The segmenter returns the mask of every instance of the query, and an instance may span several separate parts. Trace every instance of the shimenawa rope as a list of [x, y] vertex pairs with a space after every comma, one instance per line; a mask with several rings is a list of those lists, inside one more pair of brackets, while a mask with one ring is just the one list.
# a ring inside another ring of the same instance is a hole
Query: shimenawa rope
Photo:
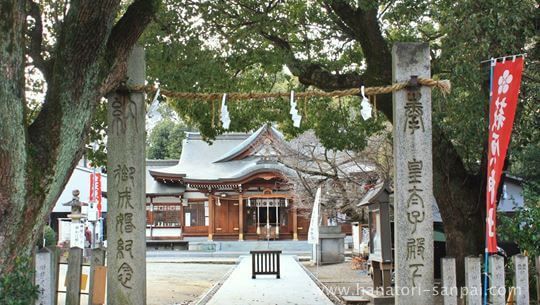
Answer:
[[[179, 92], [160, 88], [160, 94], [169, 98], [206, 101], [212, 101], [221, 99], [224, 93], [201, 93]], [[254, 100], [276, 98], [288, 98], [291, 92], [251, 92], [247, 93], [239, 92], [232, 93], [227, 93], [227, 100]], [[337, 97], [356, 96], [361, 93], [361, 88], [352, 88], [352, 89], [332, 91], [329, 92], [317, 90], [301, 92], [294, 92], [297, 99], [303, 98], [326, 97]], [[368, 87], [365, 88], [365, 94], [369, 96], [373, 96], [381, 94], [386, 94], [402, 90], [408, 86], [407, 82], [397, 83], [388, 86]], [[437, 80], [422, 78], [418, 78], [418, 85], [439, 89], [445, 95], [450, 93], [451, 88], [451, 84], [449, 80]], [[144, 91], [147, 93], [155, 93], [158, 89], [152, 85], [136, 86], [128, 88], [132, 91]]]

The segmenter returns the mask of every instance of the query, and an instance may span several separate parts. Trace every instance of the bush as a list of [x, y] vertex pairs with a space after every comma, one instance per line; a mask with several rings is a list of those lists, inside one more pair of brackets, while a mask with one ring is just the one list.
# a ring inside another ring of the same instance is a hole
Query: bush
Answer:
[[53, 229], [49, 226], [47, 225], [46, 227], [45, 225], [44, 232], [45, 246], [48, 247], [55, 246], [56, 244], [56, 234]]
[[29, 257], [20, 257], [16, 259], [14, 270], [7, 272], [0, 278], [0, 304], [5, 305], [26, 305], [33, 304], [39, 294], [38, 286], [34, 285], [33, 280], [34, 272], [31, 261]]
[[48, 225], [45, 225], [43, 229], [43, 237], [38, 239], [36, 243], [36, 244], [38, 248], [42, 248], [43, 246], [43, 239], [45, 239], [45, 247], [49, 247], [56, 246], [56, 234], [52, 228]]

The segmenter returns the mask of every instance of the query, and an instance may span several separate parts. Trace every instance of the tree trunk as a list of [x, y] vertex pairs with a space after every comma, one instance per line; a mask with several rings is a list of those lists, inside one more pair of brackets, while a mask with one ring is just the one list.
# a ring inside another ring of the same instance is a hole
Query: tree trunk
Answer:
[[434, 123], [433, 134], [433, 146], [434, 194], [442, 217], [446, 239], [446, 255], [456, 258], [457, 284], [461, 286], [464, 284], [464, 257], [471, 255], [479, 255], [484, 247], [484, 222], [482, 205], [483, 184], [479, 178], [468, 173], [454, 148], [438, 126]]
[[[0, 277], [11, 269], [15, 258], [20, 255], [29, 254], [40, 234], [45, 221], [55, 204], [83, 152], [85, 141], [96, 104], [107, 91], [116, 86], [125, 78], [125, 62], [131, 49], [157, 10], [159, 1], [135, 0], [128, 8], [125, 14], [115, 23], [120, 4], [119, 0], [71, 1], [50, 62], [50, 70], [45, 73], [48, 88], [42, 109], [33, 123], [27, 127], [25, 122], [24, 73], [25, 57], [24, 34], [26, 22], [25, 1], [3, 2], [0, 6], [0, 219]], [[39, 56], [41, 50], [33, 50], [32, 55]]]
[[10, 3], [4, 1], [0, 6], [0, 153], [0, 275], [4, 267], [10, 265], [15, 255], [14, 251], [19, 247], [24, 240], [19, 240], [18, 232], [22, 231], [25, 220], [24, 210], [26, 205], [26, 175], [27, 153], [26, 146], [27, 140], [24, 119], [24, 62], [23, 28], [25, 23], [24, 6], [25, 1], [14, 1]]

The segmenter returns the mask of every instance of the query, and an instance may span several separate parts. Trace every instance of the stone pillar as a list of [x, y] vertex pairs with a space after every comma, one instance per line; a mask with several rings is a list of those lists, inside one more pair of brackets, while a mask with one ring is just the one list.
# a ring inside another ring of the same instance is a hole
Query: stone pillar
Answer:
[[290, 208], [292, 209], [293, 227], [293, 240], [297, 241], [298, 239], [298, 221], [297, 208], [295, 207]]
[[455, 258], [441, 258], [442, 282], [442, 286], [441, 288], [443, 293], [441, 293], [443, 297], [443, 305], [457, 305], [457, 297], [458, 295], [456, 279], [456, 269]]
[[513, 257], [515, 276], [516, 298], [516, 305], [529, 305], [530, 303], [529, 277], [528, 262], [528, 257], [520, 254]]
[[488, 257], [489, 275], [489, 288], [489, 299], [492, 305], [502, 305], [506, 304], [505, 299], [505, 281], [504, 258], [501, 256], [497, 255], [493, 255]]
[[214, 226], [214, 204], [212, 194], [209, 194], [208, 197], [209, 218], [208, 230], [208, 240], [213, 240]]
[[56, 248], [51, 249], [43, 248], [36, 253], [35, 262], [35, 284], [39, 286], [39, 293], [35, 303], [37, 305], [51, 305], [56, 304], [57, 276], [57, 253]]
[[244, 212], [243, 214], [244, 209], [243, 196], [242, 194], [239, 194], [239, 235], [239, 239], [240, 241], [244, 240]]
[[482, 294], [481, 271], [481, 262], [479, 257], [465, 257], [465, 280], [466, 294], [464, 295], [467, 305], [482, 305]]
[[[108, 233], [108, 242], [107, 305], [146, 305], [146, 238], [145, 234], [146, 224], [145, 173], [145, 105], [143, 92], [130, 92], [121, 88], [108, 96], [108, 141], [107, 145], [108, 155], [108, 183], [107, 187], [109, 204], [107, 217]], [[135, 45], [128, 60], [128, 86], [144, 85], [145, 75], [144, 49]]]
[[[427, 87], [417, 87], [413, 94], [407, 90], [401, 90], [393, 93], [393, 142], [395, 179], [394, 183], [395, 189], [394, 201], [395, 211], [395, 233], [396, 301], [396, 305], [434, 304], [432, 290], [434, 284], [433, 233], [432, 207], [434, 203], [432, 169], [432, 135], [431, 112], [431, 89]], [[425, 78], [430, 78], [430, 57], [428, 43], [395, 43], [392, 49], [393, 83], [407, 82], [414, 76]]]

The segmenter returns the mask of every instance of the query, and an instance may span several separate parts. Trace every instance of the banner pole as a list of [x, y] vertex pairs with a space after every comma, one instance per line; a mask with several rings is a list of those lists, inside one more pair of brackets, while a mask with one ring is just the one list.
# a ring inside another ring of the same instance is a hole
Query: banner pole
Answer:
[[[487, 305], [488, 301], [488, 295], [487, 297], [488, 287], [488, 274], [489, 270], [488, 266], [489, 262], [488, 258], [489, 254], [488, 247], [488, 236], [489, 232], [488, 223], [488, 207], [486, 203], [486, 216], [485, 221], [486, 222], [485, 229], [485, 242], [484, 265], [484, 276], [483, 299], [483, 305]], [[489, 61], [491, 62], [490, 67], [490, 78], [489, 98], [488, 124], [488, 128], [491, 123], [490, 121], [491, 107], [493, 91], [493, 78], [495, 62], [498, 59], [492, 58]], [[488, 186], [486, 186], [486, 202], [488, 197]], [[490, 174], [486, 173], [486, 178]]]

